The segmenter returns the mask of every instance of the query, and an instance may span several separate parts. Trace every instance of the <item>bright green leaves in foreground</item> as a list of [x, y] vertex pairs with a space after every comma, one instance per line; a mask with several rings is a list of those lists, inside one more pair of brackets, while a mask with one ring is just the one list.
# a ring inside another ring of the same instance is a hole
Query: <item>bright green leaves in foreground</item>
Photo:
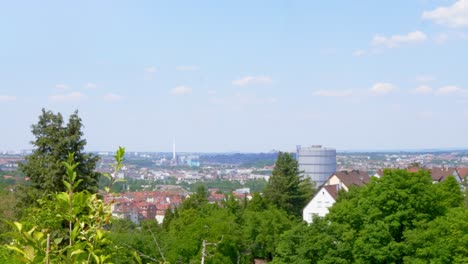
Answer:
[[[15, 263], [109, 263], [113, 253], [118, 250], [109, 239], [105, 226], [109, 224], [111, 219], [110, 204], [107, 204], [95, 194], [84, 191], [76, 192], [85, 181], [77, 175], [77, 169], [79, 165], [73, 153], [68, 155], [67, 161], [63, 162], [66, 174], [66, 179], [63, 183], [66, 191], [48, 195], [38, 201], [40, 206], [29, 208], [22, 222], [12, 222], [12, 231], [6, 235], [12, 240], [2, 247], [1, 253], [5, 253]], [[121, 148], [116, 157], [123, 157], [124, 152]]]

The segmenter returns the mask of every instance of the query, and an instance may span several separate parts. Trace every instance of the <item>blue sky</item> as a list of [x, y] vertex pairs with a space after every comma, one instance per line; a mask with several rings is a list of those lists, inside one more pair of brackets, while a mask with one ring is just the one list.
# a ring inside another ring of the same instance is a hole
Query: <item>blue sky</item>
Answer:
[[274, 149], [288, 151], [300, 144], [321, 144], [341, 150], [364, 149], [403, 149], [468, 147], [468, 0], [334, 1], [266, 1], [25, 1], [3, 1], [0, 5], [0, 102], [0, 150], [29, 149], [32, 138], [29, 126], [36, 122], [42, 108], [68, 115], [77, 109], [84, 122], [88, 150], [114, 150], [120, 145], [136, 151], [170, 151], [175, 136], [178, 150], [203, 152], [220, 151], [260, 152]]

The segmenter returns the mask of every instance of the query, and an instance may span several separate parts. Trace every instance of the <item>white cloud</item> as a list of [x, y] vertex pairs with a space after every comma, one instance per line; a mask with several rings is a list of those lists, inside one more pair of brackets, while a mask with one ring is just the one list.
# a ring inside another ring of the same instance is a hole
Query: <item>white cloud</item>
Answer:
[[206, 93], [208, 93], [208, 95], [216, 95], [217, 93], [218, 92], [214, 90], [210, 90]]
[[117, 102], [122, 100], [124, 98], [121, 96], [116, 94], [110, 93], [106, 94], [103, 97], [104, 100], [110, 102]]
[[89, 82], [85, 84], [85, 87], [89, 89], [94, 89], [98, 88], [98, 85], [94, 83]]
[[147, 73], [155, 73], [157, 71], [156, 67], [152, 66], [148, 66], [150, 67], [147, 67], [143, 70]]
[[0, 95], [0, 102], [9, 102], [16, 101], [17, 97], [16, 99], [16, 96], [4, 95]]
[[267, 76], [247, 76], [237, 80], [235, 80], [231, 83], [238, 86], [243, 86], [259, 84], [271, 84], [272, 82], [272, 78]]
[[70, 92], [72, 93], [56, 95], [49, 96], [49, 98], [51, 101], [58, 102], [76, 102], [86, 100], [87, 98], [85, 95], [79, 92]]
[[197, 71], [201, 68], [199, 66], [195, 65], [179, 65], [181, 66], [177, 66], [176, 69], [178, 71]]
[[68, 85], [61, 83], [60, 84], [56, 84], [55, 87], [57, 90], [62, 91], [67, 91], [71, 89], [72, 88]]
[[179, 96], [186, 95], [192, 93], [192, 89], [191, 87], [183, 86], [177, 86], [171, 90], [172, 95]]
[[468, 92], [465, 90], [459, 87], [455, 86], [445, 86], [436, 90], [435, 94], [444, 96], [445, 95], [460, 95], [467, 94]]
[[350, 96], [354, 93], [350, 90], [318, 90], [313, 93], [314, 96], [327, 97], [345, 97]]
[[417, 87], [413, 90], [413, 93], [418, 94], [431, 94], [433, 90], [432, 88], [426, 85], [422, 85]]
[[366, 55], [367, 52], [365, 50], [359, 49], [361, 50], [357, 50], [353, 52], [353, 56], [360, 57]]
[[427, 38], [426, 34], [420, 31], [415, 31], [413, 32], [409, 32], [408, 34], [404, 35], [393, 35], [388, 37], [384, 35], [380, 35], [378, 34], [374, 36], [372, 43], [377, 46], [381, 46], [389, 48], [395, 48], [403, 44], [417, 43], [425, 41]]
[[451, 27], [461, 27], [468, 26], [468, 0], [459, 0], [450, 6], [439, 7], [431, 11], [424, 11], [422, 15], [423, 19], [431, 20], [438, 24], [445, 25]]
[[385, 95], [390, 93], [394, 91], [395, 89], [395, 88], [392, 84], [388, 83], [375, 83], [369, 90], [371, 94], [378, 95]]

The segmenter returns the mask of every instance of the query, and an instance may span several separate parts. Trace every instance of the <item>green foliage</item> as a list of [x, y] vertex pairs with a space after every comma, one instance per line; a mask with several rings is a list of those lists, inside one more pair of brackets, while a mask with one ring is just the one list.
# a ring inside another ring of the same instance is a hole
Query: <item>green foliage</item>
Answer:
[[[63, 116], [60, 113], [56, 114], [50, 111], [46, 111], [43, 109], [37, 124], [32, 125], [32, 132], [36, 139], [31, 142], [35, 148], [32, 154], [26, 157], [26, 162], [20, 165], [20, 171], [30, 178], [31, 186], [36, 192], [26, 199], [40, 198], [49, 193], [67, 191], [63, 181], [66, 174], [66, 170], [62, 163], [66, 161], [69, 153], [74, 153], [74, 157], [73, 161], [77, 163], [76, 171], [78, 179], [83, 180], [76, 189], [76, 191], [87, 191], [95, 194], [98, 190], [98, 181], [99, 173], [95, 172], [96, 163], [99, 158], [95, 155], [83, 153], [86, 144], [86, 140], [82, 138], [82, 124], [77, 111], [69, 117], [68, 123], [64, 124]], [[26, 200], [25, 203], [30, 203], [30, 200]]]
[[169, 208], [165, 211], [164, 218], [162, 225], [162, 228], [167, 231], [168, 231], [171, 223], [173, 219], [177, 217], [178, 216], [177, 209], [176, 207], [174, 210], [174, 211], [170, 208]]
[[196, 192], [194, 193], [187, 199], [182, 203], [181, 208], [182, 210], [189, 209], [197, 209], [208, 203], [209, 192], [208, 192], [207, 188], [203, 185], [199, 185], [197, 188]]
[[[146, 220], [141, 222], [139, 226], [135, 226], [130, 220], [116, 220], [114, 219], [112, 223], [111, 231], [109, 236], [115, 245], [119, 245], [119, 251], [114, 254], [111, 259], [112, 263], [120, 264], [119, 263], [125, 264], [128, 263], [167, 263], [161, 248], [163, 241], [161, 241], [162, 229], [155, 220]], [[113, 225], [117, 223], [117, 228]], [[126, 227], [131, 227], [128, 229], [124, 228]]]
[[244, 185], [243, 187], [249, 188], [251, 193], [256, 192], [261, 192], [264, 190], [268, 183], [266, 180], [262, 179], [256, 179], [252, 180], [247, 180]]
[[[11, 186], [0, 191], [0, 219], [5, 220], [0, 222], [0, 234], [3, 234], [11, 230], [10, 226], [4, 221], [14, 221], [17, 219], [16, 210], [15, 210], [17, 203], [17, 197], [14, 192], [15, 190], [15, 186]], [[0, 236], [0, 243], [8, 241], [4, 236]]]
[[120, 170], [124, 167], [123, 160], [124, 162], [125, 148], [120, 146], [119, 147], [114, 156], [115, 163], [111, 165], [114, 170], [112, 174], [107, 173], [103, 173], [102, 176], [106, 178], [108, 182], [108, 186], [104, 187], [104, 189], [107, 193], [111, 192], [111, 190], [115, 183], [124, 182], [126, 181], [123, 179], [116, 178], [116, 176]]
[[[6, 235], [11, 241], [1, 247], [3, 251], [9, 249], [9, 257], [18, 263], [108, 263], [114, 251], [118, 250], [108, 238], [108, 232], [105, 228], [110, 222], [111, 217], [110, 204], [106, 204], [98, 196], [87, 191], [76, 191], [84, 181], [76, 174], [79, 163], [75, 161], [74, 153], [71, 153], [63, 164], [66, 172], [66, 177], [63, 183], [66, 191], [48, 195], [39, 200], [40, 207], [30, 208], [22, 223], [16, 222], [11, 223], [13, 230]], [[118, 159], [123, 156], [123, 150], [116, 155], [116, 166], [122, 161]]]
[[254, 192], [252, 198], [248, 203], [246, 208], [250, 211], [262, 211], [267, 209], [267, 204], [264, 198], [258, 192]]
[[[312, 224], [308, 226], [301, 225], [286, 233], [281, 239], [277, 248], [278, 257], [274, 261], [274, 263], [435, 263], [463, 263], [466, 259], [465, 243], [468, 233], [466, 218], [466, 209], [461, 208], [462, 204], [462, 198], [459, 186], [454, 179], [448, 179], [441, 183], [433, 184], [429, 173], [422, 170], [417, 173], [412, 173], [405, 170], [385, 170], [385, 176], [379, 179], [373, 178], [368, 185], [358, 188], [351, 188], [348, 193], [341, 193], [337, 201], [325, 218], [315, 218]], [[455, 252], [453, 257], [449, 257], [451, 252]], [[439, 251], [434, 249], [439, 246]]]
[[425, 224], [411, 231], [407, 232], [406, 237], [411, 248], [415, 249], [414, 255], [404, 257], [405, 263], [468, 263], [468, 210], [461, 208], [453, 208], [448, 211], [447, 215], [438, 217], [433, 221]]
[[252, 206], [245, 212], [244, 219], [244, 226], [243, 226], [247, 250], [251, 252], [251, 256], [255, 258], [262, 258], [270, 260], [274, 258], [276, 247], [281, 235], [292, 227], [292, 222], [286, 213], [273, 207], [259, 211], [253, 210], [254, 206]]
[[311, 183], [308, 178], [301, 179], [297, 161], [293, 158], [292, 154], [279, 152], [277, 160], [274, 169], [264, 192], [265, 198], [268, 202], [274, 205], [278, 208], [286, 211], [290, 215], [300, 218], [304, 207], [311, 198], [313, 191]]
[[209, 204], [205, 203], [196, 209], [194, 208], [188, 208], [179, 211], [179, 217], [172, 220], [168, 234], [166, 251], [167, 260], [171, 263], [190, 263], [200, 261], [201, 257], [202, 243], [203, 240], [217, 244], [207, 247], [207, 263], [236, 263], [241, 251], [241, 230], [236, 222], [235, 216], [227, 210], [214, 204]]
[[338, 252], [337, 247], [343, 248], [342, 244], [339, 245], [334, 243], [334, 238], [332, 230], [329, 226], [329, 222], [321, 218], [314, 218], [313, 225], [308, 226], [304, 223], [301, 223], [295, 226], [290, 230], [284, 233], [284, 234], [278, 242], [276, 249], [277, 256], [272, 263], [285, 263], [296, 264], [317, 263], [321, 260], [323, 260], [327, 252], [333, 251]]

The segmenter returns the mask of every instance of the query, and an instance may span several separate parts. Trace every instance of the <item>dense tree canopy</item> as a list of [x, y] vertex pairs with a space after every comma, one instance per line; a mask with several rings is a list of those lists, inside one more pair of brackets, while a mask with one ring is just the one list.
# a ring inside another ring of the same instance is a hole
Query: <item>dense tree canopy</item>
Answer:
[[[369, 184], [360, 188], [353, 188], [347, 193], [341, 193], [336, 204], [331, 208], [329, 214], [323, 219], [317, 219], [309, 226], [302, 225], [288, 232], [282, 238], [277, 249], [278, 256], [274, 263], [425, 263], [435, 260], [441, 256], [431, 253], [431, 247], [443, 244], [445, 240], [454, 237], [464, 239], [468, 237], [466, 209], [462, 208], [463, 197], [461, 194], [460, 187], [452, 177], [441, 183], [433, 184], [429, 173], [422, 170], [416, 173], [412, 173], [405, 170], [385, 170], [385, 177], [372, 179]], [[459, 241], [446, 244], [440, 248], [441, 253], [456, 252], [459, 259], [466, 261], [466, 251], [459, 246], [467, 243]], [[457, 259], [453, 257], [441, 258], [439, 262], [433, 263], [451, 263]], [[437, 227], [437, 224], [448, 224], [450, 220], [454, 222], [448, 226]], [[441, 239], [434, 236], [437, 229], [440, 233]], [[425, 248], [419, 248], [420, 241]], [[415, 260], [425, 260], [420, 262]]]
[[298, 163], [290, 153], [282, 153], [280, 152], [276, 161], [274, 170], [264, 191], [265, 199], [278, 208], [284, 210], [289, 214], [300, 218], [302, 214], [302, 210], [306, 204], [312, 197], [313, 191], [311, 183], [308, 178], [301, 178]]
[[95, 194], [98, 190], [98, 178], [99, 174], [95, 172], [96, 162], [99, 160], [97, 156], [83, 152], [87, 141], [81, 137], [83, 136], [81, 119], [76, 110], [70, 117], [66, 125], [60, 113], [55, 114], [51, 111], [47, 111], [43, 109], [37, 124], [32, 125], [32, 130], [35, 140], [31, 142], [34, 146], [34, 150], [32, 154], [26, 157], [26, 162], [20, 165], [20, 170], [31, 180], [31, 187], [44, 193], [65, 191], [65, 187], [63, 183], [65, 173], [65, 169], [61, 162], [66, 161], [69, 153], [74, 153], [74, 161], [79, 164], [76, 170], [79, 179], [83, 180], [77, 188], [77, 191], [86, 190]]

